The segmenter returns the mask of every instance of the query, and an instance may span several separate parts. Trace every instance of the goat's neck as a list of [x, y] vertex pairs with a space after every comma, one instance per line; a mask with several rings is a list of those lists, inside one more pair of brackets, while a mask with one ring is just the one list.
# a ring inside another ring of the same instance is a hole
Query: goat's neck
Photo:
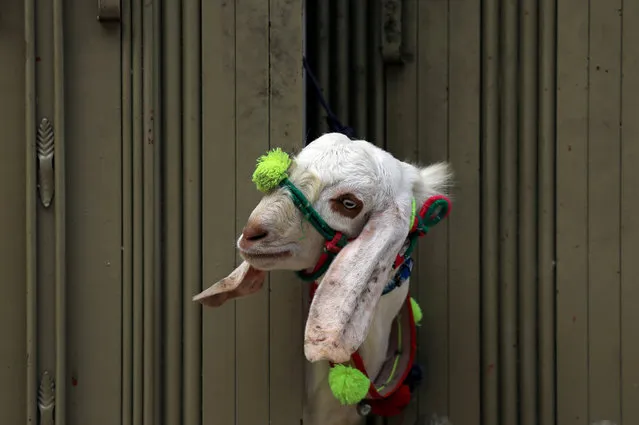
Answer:
[[[306, 377], [307, 398], [304, 410], [304, 425], [357, 425], [363, 422], [357, 412], [355, 406], [341, 406], [330, 390], [328, 383], [329, 364], [326, 360], [314, 363], [307, 362]], [[367, 337], [359, 349], [360, 354], [367, 372], [372, 379], [378, 374], [386, 358], [389, 339], [392, 323], [405, 301], [409, 290], [409, 284], [407, 280], [403, 285], [382, 296], [376, 308]]]

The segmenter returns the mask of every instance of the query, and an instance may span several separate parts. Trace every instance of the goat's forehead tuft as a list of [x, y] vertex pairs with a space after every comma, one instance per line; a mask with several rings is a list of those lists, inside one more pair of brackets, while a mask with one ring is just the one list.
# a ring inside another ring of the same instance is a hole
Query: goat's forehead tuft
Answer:
[[309, 195], [316, 194], [324, 188], [329, 188], [336, 192], [343, 190], [354, 191], [374, 202], [382, 202], [400, 189], [404, 182], [404, 176], [405, 168], [402, 163], [387, 152], [364, 140], [351, 140], [343, 135], [335, 133], [328, 133], [315, 140], [303, 149], [294, 160], [294, 165], [291, 175], [291, 179], [295, 184], [302, 183], [306, 174], [313, 174], [319, 181], [315, 191], [309, 191]]
[[363, 140], [350, 140], [345, 136], [338, 133], [330, 133], [322, 136], [314, 141], [302, 150], [296, 158], [296, 164], [302, 168], [313, 170], [324, 178], [333, 175], [338, 179], [341, 173], [345, 177], [352, 175], [357, 175], [375, 177], [380, 177], [384, 174], [392, 173], [394, 168], [400, 169], [399, 162], [388, 153], [368, 142]]

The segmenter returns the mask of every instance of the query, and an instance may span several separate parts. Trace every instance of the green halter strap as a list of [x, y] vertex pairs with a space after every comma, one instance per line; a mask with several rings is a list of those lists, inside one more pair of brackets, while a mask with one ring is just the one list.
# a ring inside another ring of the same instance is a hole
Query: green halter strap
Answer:
[[322, 236], [326, 241], [323, 252], [316, 266], [310, 273], [305, 271], [297, 271], [296, 273], [303, 281], [314, 281], [326, 272], [335, 257], [348, 242], [348, 238], [343, 234], [334, 230], [324, 221], [301, 191], [286, 177], [280, 183], [281, 187], [288, 189], [291, 198], [295, 206], [301, 211], [304, 216]]
[[[410, 221], [412, 225], [408, 236], [409, 244], [402, 257], [409, 258], [414, 250], [419, 237], [425, 235], [433, 227], [449, 214], [450, 206], [450, 202], [446, 197], [439, 195], [435, 195], [428, 199], [421, 209], [419, 214], [414, 215], [414, 219]], [[413, 211], [415, 211], [415, 202], [413, 198]]]
[[296, 207], [301, 211], [304, 216], [326, 240], [332, 240], [336, 232], [325, 222], [312, 206], [310, 202], [296, 186], [286, 177], [280, 184], [280, 186], [288, 189], [292, 200]]

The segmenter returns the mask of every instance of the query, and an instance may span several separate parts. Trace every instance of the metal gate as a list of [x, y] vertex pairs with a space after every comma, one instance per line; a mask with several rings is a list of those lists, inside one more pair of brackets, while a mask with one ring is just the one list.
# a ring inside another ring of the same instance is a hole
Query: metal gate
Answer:
[[271, 273], [268, 291], [214, 310], [202, 310], [191, 302], [191, 296], [232, 269], [238, 260], [233, 247], [236, 236], [259, 196], [249, 181], [256, 157], [272, 146], [298, 150], [304, 139], [328, 130], [314, 87], [302, 68], [303, 55], [340, 124], [401, 158], [422, 163], [450, 160], [456, 175], [453, 216], [420, 244], [413, 292], [425, 312], [419, 335], [419, 357], [426, 379], [402, 424], [449, 422], [454, 425], [588, 425], [606, 420], [618, 425], [639, 424], [639, 269], [634, 258], [639, 251], [639, 166], [639, 105], [636, 94], [639, 78], [639, 3], [617, 0], [306, 0], [135, 1], [131, 0], [6, 0], [0, 7], [0, 106], [1, 144], [0, 268], [4, 276], [0, 301], [0, 423], [123, 425], [226, 425], [299, 424], [303, 400], [303, 286], [289, 273]]

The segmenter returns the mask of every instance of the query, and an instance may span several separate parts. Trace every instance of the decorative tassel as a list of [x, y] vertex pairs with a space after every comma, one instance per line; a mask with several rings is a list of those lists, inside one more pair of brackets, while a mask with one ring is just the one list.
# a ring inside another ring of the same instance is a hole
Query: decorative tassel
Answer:
[[419, 325], [422, 319], [423, 315], [421, 308], [415, 299], [411, 297], [411, 306], [413, 314], [414, 321], [416, 326], [420, 326]]
[[329, 386], [334, 396], [344, 405], [349, 405], [356, 404], [365, 398], [368, 393], [370, 385], [370, 380], [366, 375], [357, 369], [339, 364], [335, 364], [330, 370], [328, 380]]

